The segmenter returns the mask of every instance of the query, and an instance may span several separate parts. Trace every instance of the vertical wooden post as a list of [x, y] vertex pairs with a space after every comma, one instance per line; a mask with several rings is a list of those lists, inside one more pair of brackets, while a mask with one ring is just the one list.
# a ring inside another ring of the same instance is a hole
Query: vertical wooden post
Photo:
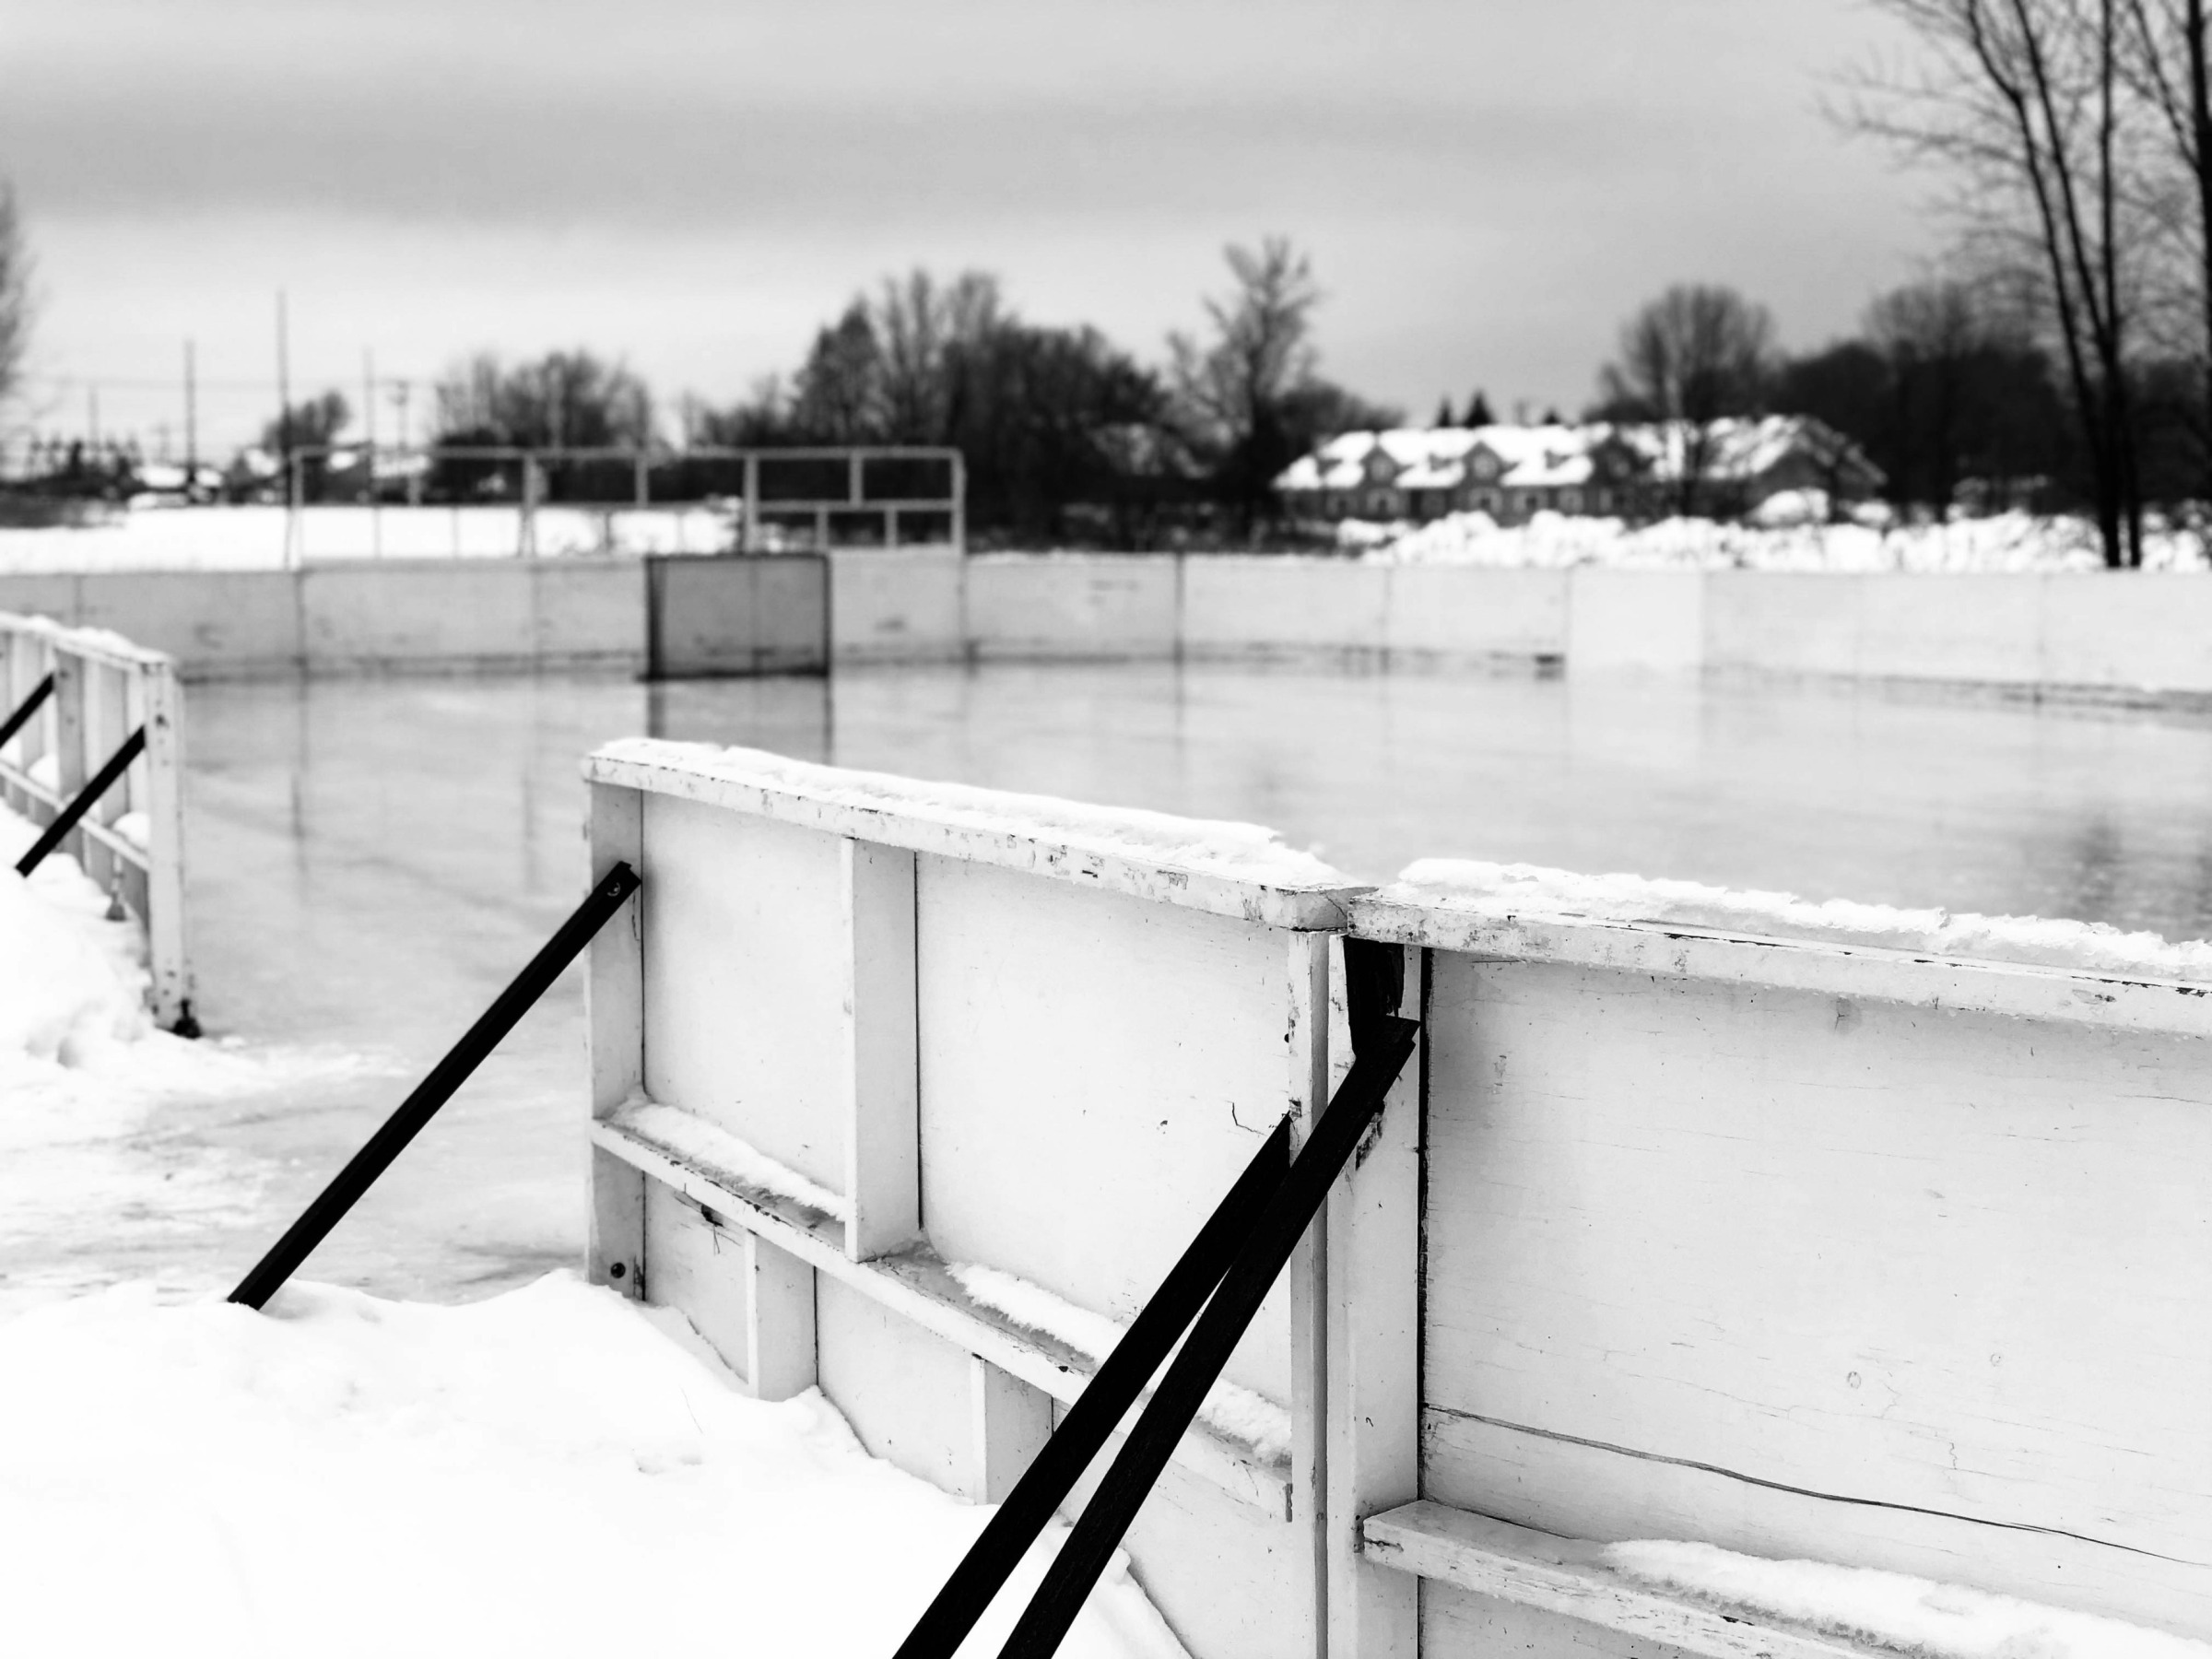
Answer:
[[921, 1238], [916, 999], [915, 853], [849, 838], [842, 842], [843, 935], [845, 944], [844, 1048], [846, 1247], [852, 1260], [865, 1260], [900, 1249]]
[[[1422, 1051], [1399, 1077], [1367, 1142], [1331, 1190], [1327, 1208], [1326, 1659], [1418, 1659], [1419, 1584], [1414, 1576], [1377, 1567], [1359, 1556], [1358, 1527], [1362, 1517], [1419, 1498], [1419, 1229]], [[1407, 947], [1402, 1016], [1422, 1017], [1422, 951]]]
[[752, 453], [744, 456], [743, 492], [743, 515], [739, 551], [750, 554], [759, 550], [759, 457]]
[[[608, 1118], [644, 1086], [642, 940], [645, 893], [640, 891], [593, 939], [586, 956], [586, 1009], [593, 1120]], [[595, 1147], [591, 1157], [587, 1277], [634, 1300], [642, 1298], [647, 1266], [644, 1257], [644, 1181], [641, 1172]], [[597, 883], [622, 861], [644, 876], [641, 792], [606, 784], [590, 787], [589, 830], [591, 877]]]
[[746, 1300], [746, 1375], [752, 1394], [760, 1400], [771, 1402], [791, 1398], [815, 1385], [817, 1375], [815, 1273], [807, 1264], [748, 1230], [743, 1233]]
[[976, 1356], [970, 1356], [971, 1430], [966, 1468], [960, 1472], [957, 1490], [975, 1503], [998, 1503], [1006, 1497], [1052, 1434], [1052, 1397]]
[[[87, 764], [88, 735], [87, 726], [88, 665], [80, 656], [57, 647], [53, 657], [56, 688], [51, 701], [53, 712], [59, 799], [64, 804], [74, 798], [84, 786], [95, 763]], [[81, 831], [74, 831], [61, 843], [61, 851], [74, 857], [80, 853], [83, 839]]]
[[[1324, 1525], [1327, 1446], [1325, 1437], [1327, 1311], [1325, 1272], [1328, 1211], [1323, 1206], [1290, 1258], [1287, 1274], [1291, 1307], [1292, 1490], [1290, 1521], [1296, 1536], [1294, 1554], [1309, 1583], [1315, 1653], [1321, 1653], [1326, 1631], [1327, 1600]], [[1294, 1119], [1293, 1152], [1303, 1147], [1326, 1102], [1329, 1084], [1328, 993], [1330, 935], [1296, 931], [1288, 935], [1288, 1103]]]
[[153, 1009], [158, 1024], [175, 1030], [190, 1021], [193, 993], [185, 926], [182, 703], [172, 663], [161, 662], [142, 675], [143, 723], [147, 735], [146, 764], [147, 820], [146, 924], [147, 928]]

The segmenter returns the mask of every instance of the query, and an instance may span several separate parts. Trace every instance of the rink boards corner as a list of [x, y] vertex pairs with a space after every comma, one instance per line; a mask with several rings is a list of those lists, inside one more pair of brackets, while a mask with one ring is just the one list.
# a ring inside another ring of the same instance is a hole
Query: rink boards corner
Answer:
[[631, 744], [587, 761], [594, 875], [627, 860], [645, 885], [591, 948], [592, 1278], [686, 1314], [752, 1393], [779, 1399], [818, 1385], [873, 1453], [979, 1503], [1002, 1498], [1096, 1366], [1097, 1333], [1128, 1322], [1277, 1120], [1308, 1128], [1347, 1065], [1339, 939], [1347, 934], [1400, 947], [1423, 1045], [1228, 1368], [1244, 1403], [1194, 1425], [1126, 1539], [1135, 1574], [1196, 1659], [1552, 1653], [1838, 1654], [1849, 1644], [1717, 1614], [1622, 1581], [1594, 1547], [1630, 1538], [1693, 1539], [1751, 1555], [1878, 1568], [2212, 1637], [2212, 1079], [2203, 986], [1636, 923], [1488, 917], [1370, 891], [1179, 867], [1007, 806], [988, 823]]

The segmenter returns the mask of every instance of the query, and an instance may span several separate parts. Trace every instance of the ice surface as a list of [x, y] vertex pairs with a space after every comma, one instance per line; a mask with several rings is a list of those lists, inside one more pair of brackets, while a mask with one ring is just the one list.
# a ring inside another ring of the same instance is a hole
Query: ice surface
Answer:
[[1633, 1579], [1730, 1610], [1760, 1614], [1929, 1659], [2212, 1659], [2212, 1645], [2131, 1624], [1900, 1574], [1805, 1560], [1770, 1560], [1737, 1554], [1699, 1542], [1634, 1541], [1611, 1545], [1603, 1552], [1606, 1563]]
[[1357, 884], [1316, 856], [1286, 844], [1275, 830], [1249, 823], [1196, 820], [1135, 808], [1111, 806], [816, 764], [761, 750], [638, 738], [606, 744], [594, 758], [700, 774], [804, 800], [882, 813], [989, 834], [1045, 841], [1108, 856], [1277, 888], [1338, 888]]
[[2171, 942], [2150, 932], [2123, 932], [2106, 924], [2029, 916], [1954, 914], [1939, 909], [1906, 909], [1840, 900], [1814, 902], [1785, 892], [1735, 890], [1691, 882], [1619, 874], [1589, 876], [1523, 864], [1505, 865], [1470, 860], [1428, 859], [1411, 864], [1380, 897], [1387, 900], [1438, 904], [1499, 917], [1585, 917], [1617, 921], [1648, 921], [1971, 959], [2182, 980], [2212, 980], [2212, 941]]
[[[382, 1655], [405, 1653], [573, 1655], [692, 1652], [880, 1659], [894, 1647], [990, 1515], [865, 1454], [841, 1417], [815, 1392], [774, 1406], [755, 1401], [631, 1304], [561, 1273], [482, 1303], [440, 1308], [300, 1283], [280, 1291], [265, 1314], [212, 1300], [168, 1308], [143, 1284], [33, 1311], [0, 1327], [0, 1559], [7, 1564], [0, 1646], [24, 1655]], [[1183, 1652], [1117, 1557], [1062, 1651], [1073, 1659], [1182, 1659]], [[1066, 1532], [1056, 1524], [1030, 1556], [972, 1649], [994, 1653]]]
[[612, 1117], [614, 1124], [671, 1153], [679, 1160], [731, 1185], [749, 1186], [768, 1191], [830, 1216], [843, 1216], [847, 1206], [840, 1196], [728, 1131], [692, 1113], [639, 1098], [625, 1104]]
[[[1075, 1305], [1039, 1285], [1000, 1270], [972, 1264], [948, 1264], [948, 1271], [977, 1301], [1000, 1312], [1019, 1324], [1052, 1336], [1100, 1364], [1112, 1349], [1126, 1330], [1119, 1322]], [[1198, 1417], [1209, 1427], [1231, 1440], [1250, 1446], [1262, 1462], [1288, 1458], [1291, 1446], [1290, 1412], [1251, 1390], [1224, 1379], [1217, 1382], [1203, 1401]]]

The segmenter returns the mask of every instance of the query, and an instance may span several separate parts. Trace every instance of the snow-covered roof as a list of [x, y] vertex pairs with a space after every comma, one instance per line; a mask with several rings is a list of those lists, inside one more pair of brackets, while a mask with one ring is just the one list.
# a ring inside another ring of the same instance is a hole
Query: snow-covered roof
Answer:
[[[1481, 450], [1497, 456], [1500, 474], [1487, 482], [1505, 488], [1550, 488], [1585, 485], [1595, 477], [1595, 453], [1607, 443], [1618, 443], [1641, 461], [1645, 477], [1661, 483], [1681, 478], [1689, 447], [1688, 424], [1585, 422], [1530, 426], [1493, 424], [1477, 428], [1402, 429], [1347, 432], [1330, 439], [1277, 477], [1276, 488], [1292, 492], [1359, 488], [1370, 482], [1369, 461], [1378, 449], [1392, 464], [1387, 484], [1405, 489], [1453, 488], [1470, 481], [1469, 462]], [[1703, 473], [1707, 478], [1749, 482], [1801, 452], [1826, 458], [1843, 451], [1844, 465], [1861, 471], [1872, 481], [1880, 476], [1850, 441], [1812, 418], [1794, 416], [1727, 418], [1711, 424]]]

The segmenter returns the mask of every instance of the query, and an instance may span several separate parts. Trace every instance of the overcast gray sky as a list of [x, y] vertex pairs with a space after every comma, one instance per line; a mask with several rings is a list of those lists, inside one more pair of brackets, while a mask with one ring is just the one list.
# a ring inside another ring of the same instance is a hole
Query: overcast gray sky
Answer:
[[863, 283], [915, 263], [996, 271], [1021, 312], [1039, 322], [1093, 321], [1147, 360], [1222, 280], [1221, 245], [1283, 231], [1310, 251], [1328, 298], [1318, 323], [1325, 371], [1427, 418], [1441, 394], [1579, 406], [1625, 312], [1673, 279], [1726, 280], [1771, 304], [1793, 345], [1843, 330], [1875, 291], [1912, 276], [1933, 242], [1917, 182], [1821, 119], [1822, 76], [1899, 42], [1883, 20], [1852, 0], [629, 0], [619, 7], [559, 0], [0, 1], [0, 169], [18, 184], [47, 293], [35, 364], [50, 425], [82, 426], [83, 381], [100, 379], [103, 425], [174, 423], [182, 341], [197, 339], [205, 424], [237, 438], [267, 399], [243, 383], [273, 377], [273, 293], [289, 293], [296, 389], [358, 388], [365, 348], [384, 373], [428, 377], [462, 350], [586, 344], [626, 356], [669, 399], [688, 388], [720, 401], [800, 358], [813, 327]]

